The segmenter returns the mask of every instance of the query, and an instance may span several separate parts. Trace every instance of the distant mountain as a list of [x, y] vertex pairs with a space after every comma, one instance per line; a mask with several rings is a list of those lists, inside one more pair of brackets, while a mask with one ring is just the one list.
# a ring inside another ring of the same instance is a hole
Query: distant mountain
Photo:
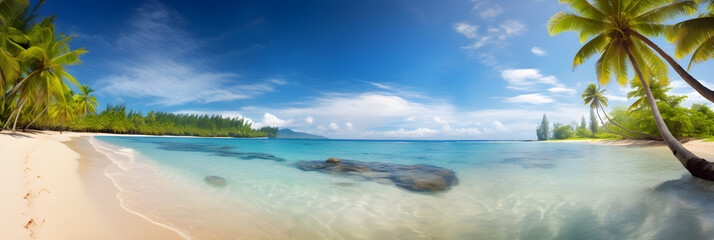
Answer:
[[300, 132], [296, 132], [289, 129], [279, 129], [277, 132], [277, 138], [301, 139], [326, 139], [328, 138], [322, 136], [311, 134]]

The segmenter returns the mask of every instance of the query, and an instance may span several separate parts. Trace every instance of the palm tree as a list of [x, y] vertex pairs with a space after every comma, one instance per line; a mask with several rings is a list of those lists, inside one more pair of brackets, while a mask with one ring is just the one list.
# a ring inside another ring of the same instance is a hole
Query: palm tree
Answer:
[[[699, 63], [710, 59], [714, 53], [714, 38], [712, 38], [714, 31], [714, 14], [710, 11], [714, 10], [714, 3], [710, 0], [704, 0], [701, 2], [708, 3], [706, 10], [710, 12], [699, 17], [676, 24], [666, 31], [666, 35], [669, 41], [674, 42], [676, 47], [675, 56], [681, 58], [694, 51], [693, 55], [688, 68], [694, 63]], [[637, 33], [634, 29], [626, 33], [640, 40], [659, 53], [678, 74], [681, 78], [693, 88], [701, 95], [709, 101], [714, 102], [714, 92], [705, 86], [686, 71], [669, 55], [658, 46], [642, 34], [648, 35], [646, 32]], [[675, 1], [671, 8], [665, 9], [659, 13], [646, 17], [654, 23], [660, 23], [675, 19], [684, 15], [696, 14], [697, 10], [697, 5], [695, 1]], [[661, 35], [661, 26], [657, 26], [658, 30], [656, 35]], [[669, 1], [661, 1], [654, 1], [661, 5]]]
[[[39, 24], [33, 26], [27, 35], [26, 41], [20, 43], [28, 45], [26, 49], [18, 45], [17, 47], [21, 48], [21, 52], [19, 56], [20, 62], [28, 67], [28, 72], [23, 79], [16, 83], [4, 96], [5, 99], [15, 99], [20, 103], [18, 108], [10, 114], [10, 118], [15, 114], [15, 124], [13, 124], [13, 132], [17, 121], [27, 100], [40, 93], [44, 93], [45, 101], [49, 101], [50, 96], [60, 99], [65, 92], [65, 79], [79, 87], [79, 83], [69, 74], [65, 70], [65, 66], [70, 65], [80, 64], [79, 56], [87, 52], [82, 48], [70, 51], [68, 43], [71, 41], [72, 36], [66, 36], [62, 34], [55, 36], [54, 30], [53, 17], [45, 19]], [[9, 121], [7, 121], [4, 127], [8, 127]]]
[[695, 63], [699, 63], [710, 60], [714, 57], [714, 1], [710, 0], [704, 0], [699, 4], [706, 4], [706, 12], [702, 13], [699, 17], [681, 22], [674, 25], [670, 30], [667, 36], [668, 40], [675, 43], [675, 57], [682, 59], [685, 55], [693, 54], [687, 70]]
[[50, 109], [51, 110], [50, 117], [60, 128], [60, 134], [61, 134], [65, 126], [75, 118], [76, 114], [77, 102], [75, 102], [75, 96], [73, 92], [68, 87], [63, 95], [63, 96], [55, 101]]
[[77, 102], [77, 113], [81, 116], [94, 113], [96, 112], [97, 101], [96, 97], [90, 95], [94, 90], [87, 85], [83, 85], [79, 88], [80, 94], [75, 95], [75, 102]]
[[680, 1], [670, 4], [666, 1], [608, 0], [597, 0], [592, 4], [586, 0], [560, 0], [561, 4], [566, 2], [575, 13], [561, 12], [553, 16], [550, 20], [548, 28], [551, 35], [555, 35], [567, 31], [579, 33], [581, 41], [593, 38], [584, 45], [576, 55], [574, 62], [574, 66], [580, 65], [587, 59], [597, 53], [602, 54], [596, 63], [596, 70], [599, 81], [604, 85], [608, 83], [613, 76], [623, 86], [627, 81], [628, 58], [630, 65], [636, 74], [633, 81], [639, 81], [644, 89], [657, 127], [663, 139], [678, 160], [693, 176], [708, 180], [714, 180], [714, 164], [697, 156], [682, 146], [669, 131], [659, 112], [655, 100], [646, 80], [654, 76], [666, 80], [666, 68], [660, 58], [644, 45], [642, 38], [637, 37], [638, 31], [644, 34], [654, 36], [662, 35], [666, 28], [661, 24], [664, 20], [689, 13], [691, 7], [689, 1]]
[[631, 133], [643, 136], [647, 138], [654, 139], [658, 139], [657, 137], [644, 133], [633, 131], [613, 121], [607, 114], [603, 107], [608, 107], [608, 99], [604, 95], [605, 89], [601, 90], [599, 87], [594, 84], [589, 84], [585, 91], [581, 96], [584, 99], [585, 105], [590, 104], [590, 108], [594, 109], [603, 126], [608, 132], [620, 135], [626, 138], [633, 138], [630, 136], [617, 132], [613, 131], [607, 127], [607, 125], [602, 119], [600, 115], [601, 110], [610, 124], [611, 123], [616, 126]]

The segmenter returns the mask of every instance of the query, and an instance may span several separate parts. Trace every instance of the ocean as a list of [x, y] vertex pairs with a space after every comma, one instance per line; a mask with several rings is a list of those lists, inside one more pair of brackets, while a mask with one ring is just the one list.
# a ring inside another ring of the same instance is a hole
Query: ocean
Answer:
[[[89, 142], [114, 163], [104, 171], [120, 190], [119, 197], [124, 208], [177, 231], [189, 239], [652, 239], [714, 239], [714, 184], [691, 177], [666, 148], [616, 146], [581, 143], [548, 142], [319, 140], [192, 138], [162, 137], [95, 136]], [[386, 178], [372, 178], [357, 174], [322, 171], [307, 171], [299, 167], [302, 161], [323, 161], [332, 157], [349, 160], [398, 166], [426, 165], [453, 171], [458, 181], [444, 189], [432, 191], [401, 186]]]

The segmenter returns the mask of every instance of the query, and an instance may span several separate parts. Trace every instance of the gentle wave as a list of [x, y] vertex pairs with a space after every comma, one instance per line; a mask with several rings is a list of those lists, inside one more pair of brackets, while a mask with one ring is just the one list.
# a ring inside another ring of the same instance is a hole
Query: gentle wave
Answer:
[[[184, 238], [188, 240], [191, 240], [187, 233], [178, 228], [174, 227], [168, 225], [154, 220], [148, 216], [145, 215], [126, 206], [125, 201], [126, 200], [121, 197], [123, 189], [118, 183], [115, 176], [120, 172], [115, 169], [117, 168], [125, 172], [129, 170], [126, 164], [134, 163], [136, 152], [133, 148], [124, 148], [116, 146], [97, 140], [92, 136], [89, 141], [95, 150], [105, 155], [113, 164], [105, 168], [104, 175], [110, 179], [116, 188], [120, 191], [117, 195], [121, 207], [128, 212], [132, 213], [143, 218], [152, 223], [171, 230], [177, 233]], [[123, 159], [121, 157], [116, 157], [119, 155], [123, 155], [127, 158]]]

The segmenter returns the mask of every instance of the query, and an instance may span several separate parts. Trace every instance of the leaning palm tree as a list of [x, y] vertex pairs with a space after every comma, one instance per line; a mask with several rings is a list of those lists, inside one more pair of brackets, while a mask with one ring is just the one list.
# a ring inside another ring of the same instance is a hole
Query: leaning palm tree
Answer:
[[71, 40], [72, 36], [66, 36], [63, 34], [56, 36], [54, 30], [53, 17], [44, 19], [40, 24], [33, 26], [27, 35], [26, 42], [21, 42], [29, 47], [25, 48], [16, 43], [17, 47], [22, 48], [19, 58], [24, 65], [28, 66], [29, 72], [8, 91], [3, 98], [8, 99], [16, 99], [18, 107], [11, 113], [4, 127], [8, 127], [9, 121], [15, 114], [15, 125], [20, 114], [28, 99], [40, 92], [46, 92], [45, 97], [54, 97], [58, 99], [62, 97], [64, 93], [65, 79], [79, 87], [79, 83], [67, 72], [65, 66], [78, 64], [81, 63], [79, 56], [87, 52], [82, 48], [71, 51], [68, 44]]
[[615, 134], [620, 135], [626, 138], [634, 138], [625, 134], [613, 131], [609, 129], [606, 123], [602, 119], [600, 115], [600, 110], [609, 122], [610, 123], [632, 134], [640, 135], [647, 138], [652, 139], [660, 139], [656, 137], [645, 133], [633, 131], [619, 124], [614, 121], [609, 117], [604, 109], [608, 104], [608, 99], [604, 95], [605, 89], [601, 90], [599, 87], [594, 84], [589, 84], [585, 91], [581, 96], [584, 99], [585, 105], [590, 104], [590, 109], [591, 107], [595, 111], [603, 126], [609, 132]]
[[607, 131], [629, 138], [632, 137], [610, 130], [607, 125], [602, 119], [599, 114], [599, 111], [601, 111], [608, 121], [610, 123], [630, 133], [642, 136], [646, 138], [653, 139], [655, 140], [660, 138], [645, 133], [633, 131], [617, 123], [611, 119], [603, 107], [607, 107], [608, 99], [604, 95], [605, 89], [602, 90], [594, 84], [589, 84], [588, 87], [581, 96], [584, 100], [586, 105], [590, 103], [590, 107], [595, 110], [603, 125]]
[[559, 12], [550, 19], [548, 27], [551, 36], [568, 31], [579, 33], [581, 41], [593, 38], [584, 45], [576, 55], [573, 66], [581, 65], [586, 59], [600, 52], [600, 57], [596, 63], [596, 70], [599, 81], [605, 86], [613, 76], [623, 86], [628, 80], [628, 68], [632, 68], [636, 74], [633, 81], [639, 81], [644, 89], [657, 127], [664, 141], [679, 161], [693, 176], [708, 180], [714, 180], [714, 164], [695, 155], [678, 142], [670, 132], [660, 114], [653, 95], [648, 86], [647, 80], [654, 76], [666, 80], [666, 68], [661, 60], [643, 43], [643, 39], [635, 36], [640, 33], [656, 36], [662, 34], [665, 30], [664, 26], [659, 23], [668, 16], [678, 16], [688, 13], [690, 6], [684, 5], [679, 1], [671, 4], [667, 1], [607, 0], [597, 0], [592, 4], [586, 0], [560, 0], [561, 4], [566, 2], [575, 13]]
[[687, 70], [694, 64], [710, 60], [714, 57], [714, 0], [704, 0], [700, 3], [706, 6], [706, 12], [702, 13], [699, 17], [678, 23], [673, 26], [668, 33], [667, 39], [675, 43], [675, 57], [680, 59], [692, 53], [692, 57]]
[[603, 126], [608, 132], [615, 134], [620, 135], [626, 138], [633, 138], [625, 134], [613, 131], [609, 129], [604, 121], [600, 115], [599, 110], [603, 105], [607, 107], [608, 101], [606, 97], [603, 94], [605, 90], [601, 90], [594, 84], [589, 84], [589, 85], [581, 96], [584, 99], [585, 105], [590, 104], [590, 108], [594, 110]]

